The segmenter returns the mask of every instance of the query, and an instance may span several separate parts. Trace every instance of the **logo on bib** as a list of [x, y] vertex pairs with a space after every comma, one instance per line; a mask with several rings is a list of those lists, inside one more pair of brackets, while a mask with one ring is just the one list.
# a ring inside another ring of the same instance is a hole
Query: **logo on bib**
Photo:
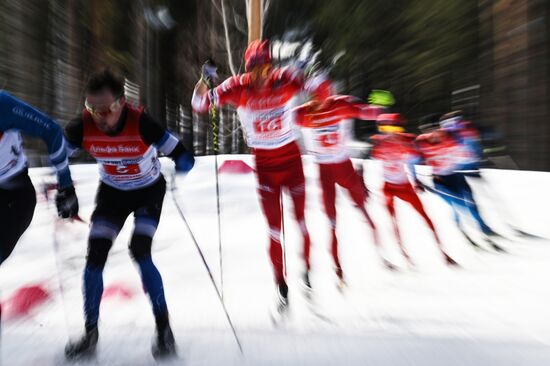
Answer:
[[123, 145], [113, 146], [109, 145], [103, 146], [92, 145], [90, 148], [90, 152], [93, 153], [140, 153], [140, 149], [139, 146], [133, 146]]

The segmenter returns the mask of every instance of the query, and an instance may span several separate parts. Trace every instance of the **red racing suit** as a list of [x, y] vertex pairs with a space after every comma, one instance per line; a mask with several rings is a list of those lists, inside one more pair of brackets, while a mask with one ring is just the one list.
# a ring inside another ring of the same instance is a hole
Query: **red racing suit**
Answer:
[[271, 70], [261, 83], [256, 83], [250, 73], [238, 75], [229, 78], [206, 94], [202, 95], [195, 91], [192, 101], [193, 109], [197, 112], [206, 112], [212, 103], [219, 105], [229, 104], [236, 107], [247, 143], [255, 157], [260, 202], [269, 227], [270, 247], [269, 251], [275, 274], [275, 279], [279, 282], [284, 279], [283, 256], [281, 241], [281, 225], [282, 221], [281, 198], [282, 190], [287, 188], [293, 200], [295, 217], [301, 229], [303, 237], [303, 255], [306, 268], [310, 268], [309, 258], [310, 240], [304, 217], [305, 205], [305, 184], [300, 151], [296, 141], [298, 135], [295, 128], [293, 108], [299, 103], [300, 95], [304, 90], [304, 82], [299, 72], [288, 68], [276, 68]]
[[401, 245], [401, 241], [395, 217], [394, 198], [397, 197], [410, 204], [423, 218], [433, 233], [437, 241], [439, 241], [435, 228], [431, 220], [425, 211], [423, 205], [408, 178], [405, 167], [408, 166], [415, 179], [414, 163], [419, 161], [421, 156], [420, 152], [415, 147], [414, 143], [415, 136], [407, 133], [394, 133], [390, 134], [381, 134], [371, 137], [374, 145], [371, 151], [371, 158], [381, 160], [383, 168], [384, 184], [383, 190], [385, 198], [386, 205], [391, 215], [394, 225], [394, 232]]
[[367, 198], [367, 191], [363, 182], [363, 178], [358, 175], [354, 169], [348, 154], [346, 145], [348, 134], [346, 120], [353, 118], [374, 120], [381, 109], [363, 103], [354, 97], [342, 95], [333, 95], [321, 102], [310, 102], [298, 107], [294, 110], [296, 117], [297, 124], [310, 130], [311, 135], [310, 142], [311, 146], [310, 150], [319, 166], [319, 173], [322, 190], [322, 198], [325, 211], [331, 223], [332, 237], [332, 255], [338, 271], [341, 271], [338, 255], [338, 245], [335, 231], [336, 227], [336, 185], [340, 185], [348, 191], [354, 203], [362, 212], [373, 229], [376, 229], [364, 206]]

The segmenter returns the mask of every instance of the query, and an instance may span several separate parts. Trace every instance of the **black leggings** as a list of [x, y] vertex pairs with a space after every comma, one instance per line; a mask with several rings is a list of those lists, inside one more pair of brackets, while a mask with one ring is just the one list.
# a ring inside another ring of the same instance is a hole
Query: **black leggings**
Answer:
[[95, 268], [103, 268], [114, 240], [130, 214], [134, 212], [134, 230], [129, 247], [132, 257], [137, 260], [151, 255], [151, 245], [161, 214], [166, 187], [166, 183], [162, 175], [157, 182], [150, 186], [144, 188], [128, 191], [119, 190], [102, 183], [100, 184], [96, 198], [96, 207], [92, 215], [92, 226], [88, 242], [88, 249], [87, 264]]
[[15, 178], [17, 182], [16, 187], [11, 189], [0, 189], [0, 265], [11, 254], [19, 239], [31, 223], [36, 205], [36, 195], [34, 187], [26, 171]]

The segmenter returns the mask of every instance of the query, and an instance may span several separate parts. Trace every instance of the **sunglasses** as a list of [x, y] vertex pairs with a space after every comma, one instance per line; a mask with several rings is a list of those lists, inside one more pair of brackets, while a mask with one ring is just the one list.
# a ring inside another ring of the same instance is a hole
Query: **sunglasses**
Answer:
[[122, 97], [117, 97], [114, 102], [109, 104], [97, 105], [92, 105], [86, 98], [85, 103], [85, 107], [88, 112], [93, 116], [106, 117], [117, 111], [120, 106], [120, 98]]

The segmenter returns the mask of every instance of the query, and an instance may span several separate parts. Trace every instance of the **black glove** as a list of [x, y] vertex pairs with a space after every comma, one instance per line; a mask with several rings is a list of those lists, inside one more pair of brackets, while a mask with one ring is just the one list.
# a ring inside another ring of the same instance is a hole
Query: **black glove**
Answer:
[[217, 72], [217, 67], [214, 61], [210, 59], [203, 64], [203, 65], [201, 69], [201, 77], [205, 82], [208, 86], [210, 88], [212, 87], [215, 82], [216, 82], [218, 77]]
[[74, 186], [69, 186], [69, 187], [58, 189], [55, 199], [56, 205], [58, 212], [58, 216], [62, 218], [70, 218], [78, 215], [79, 207], [78, 200], [75, 191]]

